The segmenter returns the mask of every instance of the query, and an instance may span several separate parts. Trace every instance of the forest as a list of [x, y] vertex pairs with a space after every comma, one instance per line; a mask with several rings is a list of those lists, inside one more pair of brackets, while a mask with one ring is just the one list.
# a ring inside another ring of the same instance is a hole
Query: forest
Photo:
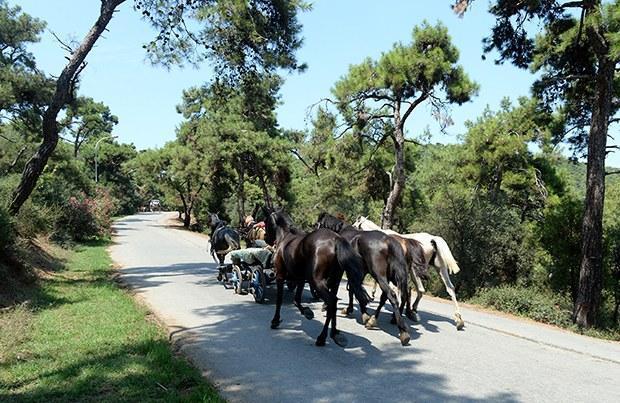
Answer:
[[[160, 199], [166, 210], [177, 211], [186, 229], [206, 232], [207, 212], [217, 212], [234, 226], [241, 226], [246, 215], [261, 216], [257, 206], [283, 207], [302, 228], [311, 229], [323, 210], [352, 222], [361, 215], [401, 233], [428, 232], [446, 239], [462, 271], [453, 278], [459, 299], [602, 337], [620, 340], [620, 167], [605, 166], [605, 156], [618, 150], [605, 142], [617, 131], [620, 85], [620, 2], [586, 2], [536, 1], [513, 7], [504, 1], [492, 2], [491, 12], [498, 20], [481, 51], [499, 53], [498, 63], [510, 63], [538, 74], [529, 97], [505, 98], [498, 109], [489, 109], [467, 122], [457, 144], [430, 143], [430, 133], [414, 136], [406, 130], [420, 105], [429, 105], [440, 126], [450, 124], [449, 110], [472, 100], [479, 88], [459, 62], [459, 53], [445, 25], [429, 22], [412, 27], [410, 40], [385, 49], [379, 58], [361, 60], [333, 85], [330, 99], [309, 100], [310, 129], [282, 128], [276, 114], [284, 71], [305, 69], [295, 58], [302, 30], [296, 15], [311, 8], [302, 1], [134, 1], [134, 10], [161, 32], [145, 49], [155, 63], [167, 65], [208, 60], [215, 65], [216, 76], [180, 93], [177, 111], [184, 118], [173, 139], [158, 149], [139, 150], [114, 138], [114, 130], [119, 120], [113, 109], [80, 91], [79, 78], [87, 54], [122, 0], [102, 0], [101, 16], [79, 47], [66, 49], [68, 64], [59, 77], [40, 70], [28, 46], [39, 40], [46, 23], [0, 0], [0, 279], [0, 306], [13, 303], [9, 289], [20, 281], [16, 272], [29, 270], [19, 259], [29, 241], [42, 236], [66, 247], [89, 240], [110, 237], [113, 218], [143, 211], [151, 199]], [[446, 296], [439, 278], [431, 275], [427, 288], [433, 295]], [[470, 0], [446, 1], [465, 19]], [[528, 32], [528, 20], [543, 20], [548, 28], [543, 33]], [[181, 21], [193, 17], [201, 28], [192, 34]], [[580, 3], [576, 14], [562, 3]], [[272, 6], [278, 13], [260, 12]]]

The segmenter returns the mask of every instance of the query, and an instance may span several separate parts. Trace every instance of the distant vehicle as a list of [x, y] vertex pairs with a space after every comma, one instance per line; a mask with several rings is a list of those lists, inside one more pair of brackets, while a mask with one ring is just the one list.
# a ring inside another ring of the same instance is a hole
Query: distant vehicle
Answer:
[[149, 208], [150, 212], [158, 211], [159, 213], [161, 210], [161, 204], [160, 200], [156, 199], [152, 199], [149, 203]]

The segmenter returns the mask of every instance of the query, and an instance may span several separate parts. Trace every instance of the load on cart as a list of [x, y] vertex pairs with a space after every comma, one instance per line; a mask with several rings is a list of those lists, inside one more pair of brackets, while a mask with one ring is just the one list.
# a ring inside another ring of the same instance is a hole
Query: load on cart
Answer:
[[273, 254], [270, 247], [264, 248], [251, 248], [236, 250], [231, 252], [226, 255], [226, 260], [232, 263], [224, 265], [224, 276], [232, 285], [235, 293], [240, 294], [244, 294], [248, 293], [253, 294], [254, 298], [257, 303], [263, 303], [265, 296], [265, 287], [270, 284], [275, 280], [275, 271], [273, 270], [272, 259]]

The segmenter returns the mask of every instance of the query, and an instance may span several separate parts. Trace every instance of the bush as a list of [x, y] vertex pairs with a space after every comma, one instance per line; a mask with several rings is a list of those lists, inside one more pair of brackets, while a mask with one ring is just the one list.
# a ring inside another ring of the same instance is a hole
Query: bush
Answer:
[[16, 231], [22, 238], [31, 239], [41, 234], [45, 235], [49, 235], [53, 229], [58, 216], [58, 208], [49, 206], [42, 205], [35, 203], [31, 200], [27, 200], [20, 210], [15, 223]]
[[97, 189], [98, 199], [92, 199], [83, 194], [70, 197], [63, 209], [56, 223], [55, 238], [62, 241], [70, 239], [74, 241], [83, 241], [99, 237], [109, 236], [111, 223], [111, 212], [115, 209], [113, 200], [107, 191], [101, 189]]
[[539, 289], [514, 286], [501, 286], [501, 287], [485, 289], [480, 290], [469, 302], [482, 305], [513, 314], [530, 318], [538, 321], [563, 327], [567, 327], [571, 325], [571, 309], [572, 305], [568, 296], [562, 296], [543, 292]]

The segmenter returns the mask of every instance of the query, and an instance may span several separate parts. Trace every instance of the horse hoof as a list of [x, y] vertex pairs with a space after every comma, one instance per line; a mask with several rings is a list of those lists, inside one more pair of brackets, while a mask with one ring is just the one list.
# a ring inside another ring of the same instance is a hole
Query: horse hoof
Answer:
[[318, 337], [315, 343], [315, 345], [320, 347], [325, 346], [326, 343], [325, 338]]
[[349, 312], [348, 308], [344, 308], [341, 310], [341, 314], [345, 316], [348, 316], [350, 312]]
[[415, 322], [418, 322], [419, 320], [418, 314], [417, 313], [413, 311], [410, 311], [406, 313], [406, 317], [411, 320]]
[[366, 323], [365, 327], [369, 329], [375, 327], [376, 327], [377, 321], [375, 317], [373, 316], [371, 316]]
[[464, 327], [464, 322], [460, 314], [455, 314], [456, 326], [457, 330], [462, 330]]
[[369, 320], [371, 317], [371, 316], [365, 313], [363, 313], [362, 316], [362, 320], [363, 324], [366, 324]]
[[277, 320], [279, 321], [272, 321], [271, 324], [271, 329], [276, 329], [278, 328], [280, 323], [281, 323], [281, 320]]
[[337, 334], [333, 336], [332, 337], [332, 338], [337, 345], [344, 348], [345, 347], [348, 345], [348, 342], [346, 338], [341, 334]]
[[310, 308], [306, 307], [303, 310], [303, 314], [306, 319], [310, 320], [314, 318], [314, 314], [312, 310]]
[[407, 332], [403, 331], [404, 332], [400, 332], [399, 339], [400, 337], [401, 345], [404, 346], [408, 345], [410, 340], [410, 336]]

